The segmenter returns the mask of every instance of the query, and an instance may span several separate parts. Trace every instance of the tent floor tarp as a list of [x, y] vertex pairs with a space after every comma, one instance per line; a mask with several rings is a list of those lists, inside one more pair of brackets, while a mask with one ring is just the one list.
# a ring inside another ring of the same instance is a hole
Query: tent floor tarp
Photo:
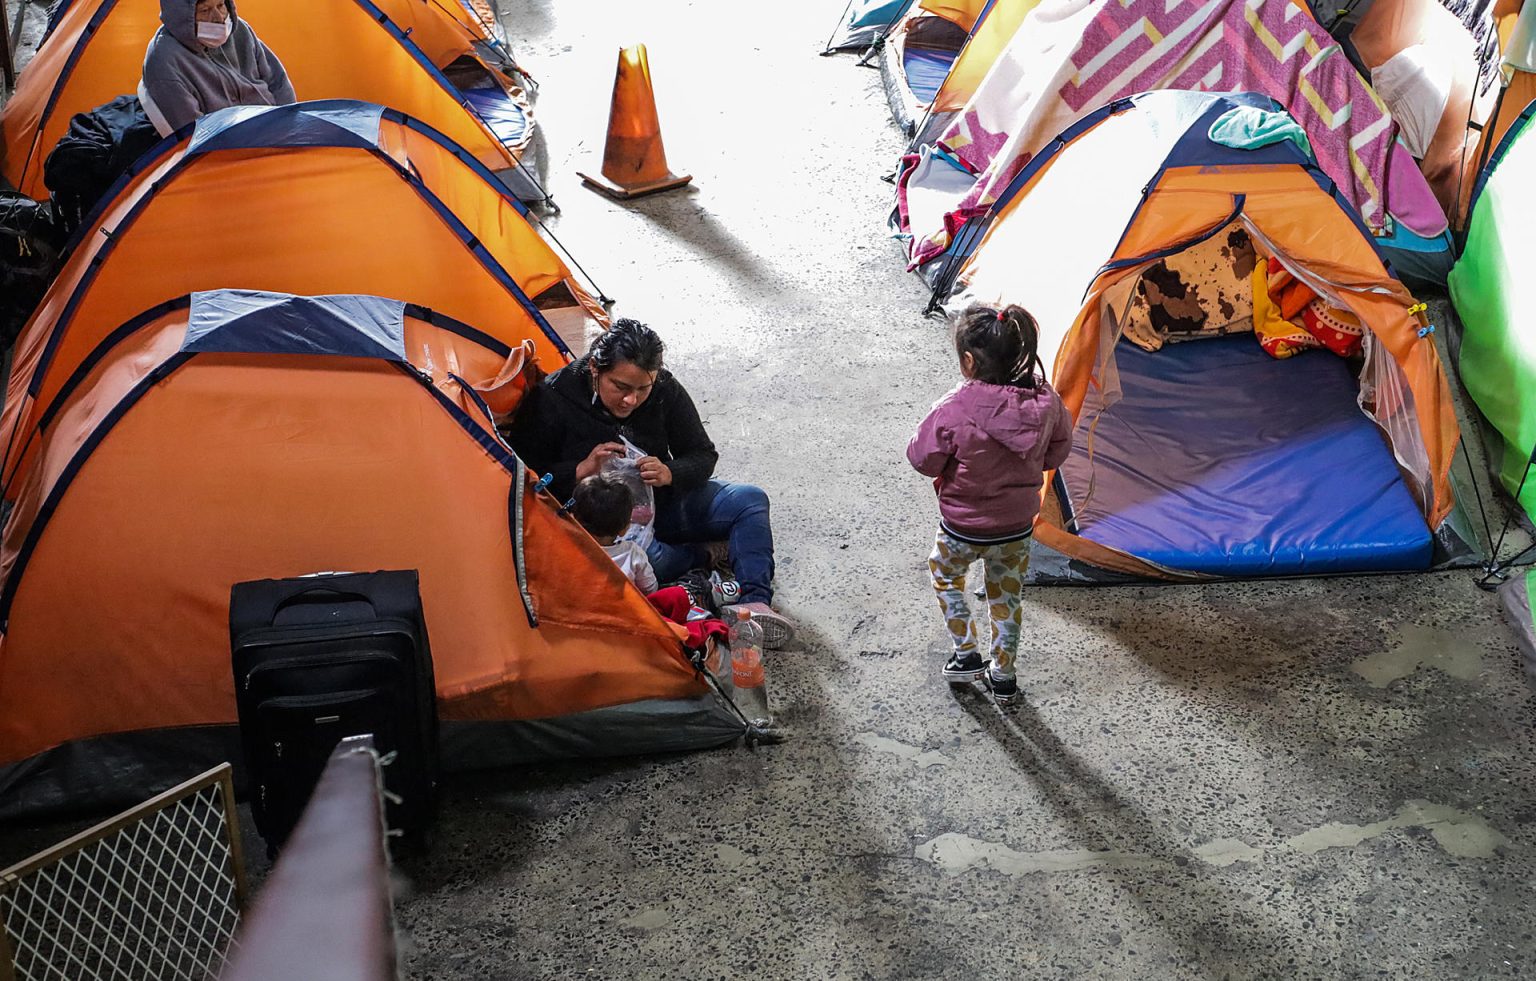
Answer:
[[1080, 535], [1164, 567], [1215, 576], [1277, 576], [1427, 569], [1433, 557], [1433, 537], [1378, 428], [1356, 405], [1359, 385], [1344, 361], [1327, 352], [1306, 352], [1285, 361], [1274, 360], [1247, 335], [1168, 345], [1154, 355], [1123, 341], [1115, 352], [1123, 398], [1100, 416], [1091, 392], [1077, 431], [1073, 455], [1061, 471]]

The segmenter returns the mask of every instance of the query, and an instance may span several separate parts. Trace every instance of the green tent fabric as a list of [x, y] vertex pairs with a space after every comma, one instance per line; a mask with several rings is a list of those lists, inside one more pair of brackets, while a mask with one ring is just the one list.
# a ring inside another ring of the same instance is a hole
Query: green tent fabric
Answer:
[[1510, 130], [1490, 159], [1474, 196], [1465, 250], [1448, 277], [1451, 295], [1464, 330], [1459, 367], [1465, 388], [1499, 435], [1503, 446], [1498, 466], [1501, 482], [1512, 495], [1517, 494], [1524, 512], [1536, 519], [1536, 470], [1521, 484], [1536, 443], [1536, 232], [1530, 220], [1536, 209], [1536, 106], [1534, 102]]

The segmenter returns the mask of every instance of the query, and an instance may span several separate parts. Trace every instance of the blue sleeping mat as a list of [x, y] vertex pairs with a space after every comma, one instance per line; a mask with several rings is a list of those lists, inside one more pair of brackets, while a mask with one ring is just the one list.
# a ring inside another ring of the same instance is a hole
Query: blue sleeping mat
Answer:
[[527, 113], [499, 87], [492, 84], [484, 87], [463, 88], [460, 93], [470, 105], [477, 116], [488, 126], [503, 145], [513, 148], [519, 147], [524, 138], [529, 125]]
[[1282, 362], [1268, 357], [1249, 333], [1171, 345], [1151, 354], [1122, 341], [1115, 350], [1123, 398], [1101, 416], [1092, 436], [1092, 463], [1087, 426], [1095, 411], [1085, 405], [1070, 459], [1061, 472], [1081, 535], [1164, 567], [1225, 577], [1422, 570], [1432, 562], [1432, 534], [1401, 477], [1383, 434], [1357, 407], [1358, 384], [1344, 360], [1324, 351], [1305, 352]]
[[954, 62], [958, 56], [960, 50], [907, 45], [904, 50], [903, 67], [908, 87], [917, 101], [925, 104], [931, 102], [947, 77]]

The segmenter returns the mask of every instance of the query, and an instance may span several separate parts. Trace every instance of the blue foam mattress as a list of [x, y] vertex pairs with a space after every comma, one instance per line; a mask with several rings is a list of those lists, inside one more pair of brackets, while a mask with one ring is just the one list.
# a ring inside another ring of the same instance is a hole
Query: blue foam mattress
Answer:
[[492, 131], [502, 144], [511, 148], [519, 147], [524, 139], [529, 123], [527, 115], [522, 108], [497, 86], [462, 88], [461, 93], [477, 115]]
[[903, 67], [909, 90], [920, 103], [930, 103], [947, 77], [953, 64], [959, 53], [958, 49], [948, 49], [908, 45], [904, 50]]
[[1433, 535], [1399, 473], [1383, 434], [1357, 407], [1358, 384], [1344, 360], [1323, 351], [1306, 352], [1283, 362], [1268, 357], [1250, 334], [1169, 345], [1152, 354], [1123, 341], [1115, 350], [1123, 398], [1101, 416], [1090, 441], [1087, 425], [1094, 415], [1090, 404], [1082, 414], [1072, 453], [1061, 474], [1080, 535], [1165, 567], [1226, 577], [1421, 570], [1430, 566]]

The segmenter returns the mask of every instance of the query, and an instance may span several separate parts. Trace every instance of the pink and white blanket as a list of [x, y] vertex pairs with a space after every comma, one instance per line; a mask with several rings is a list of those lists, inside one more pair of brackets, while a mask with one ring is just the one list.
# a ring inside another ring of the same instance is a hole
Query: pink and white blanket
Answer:
[[[1298, 0], [1044, 0], [1025, 21], [966, 106], [956, 114], [938, 140], [975, 178], [968, 191], [935, 207], [933, 197], [913, 208], [929, 167], [910, 167], [899, 187], [901, 220], [911, 222], [911, 260], [914, 267], [940, 255], [963, 220], [985, 211], [1029, 160], [1076, 119], [1119, 98], [1154, 89], [1259, 92], [1283, 103], [1309, 135], [1321, 169], [1331, 177], [1374, 231], [1387, 225], [1385, 192], [1395, 129], [1389, 113], [1334, 41]], [[952, 189], [954, 176], [940, 179]]]

